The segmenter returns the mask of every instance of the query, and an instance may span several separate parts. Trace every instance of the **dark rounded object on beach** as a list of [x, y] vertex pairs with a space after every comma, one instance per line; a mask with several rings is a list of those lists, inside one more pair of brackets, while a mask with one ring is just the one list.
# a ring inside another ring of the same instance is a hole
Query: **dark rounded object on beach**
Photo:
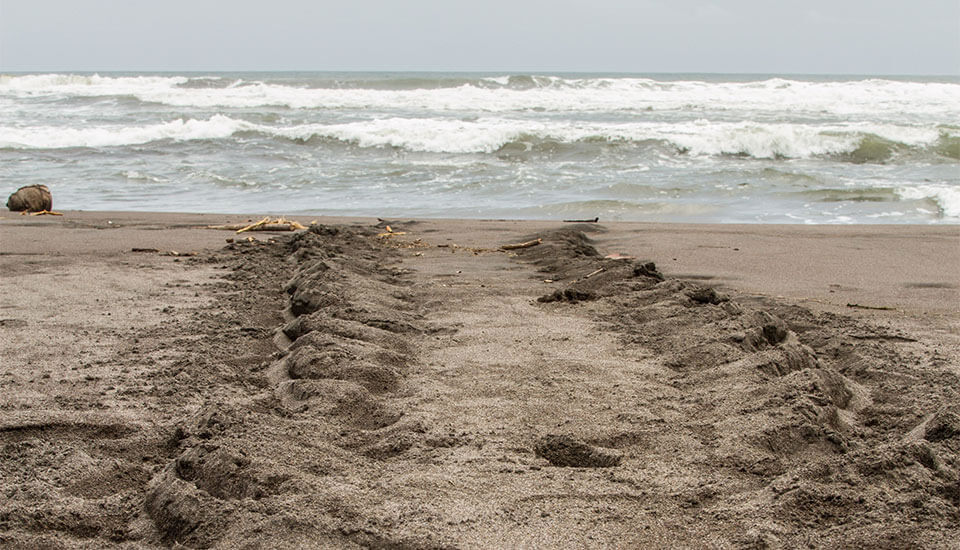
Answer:
[[6, 205], [10, 211], [19, 211], [36, 212], [52, 210], [52, 196], [48, 188], [44, 185], [32, 185], [22, 187], [9, 196]]

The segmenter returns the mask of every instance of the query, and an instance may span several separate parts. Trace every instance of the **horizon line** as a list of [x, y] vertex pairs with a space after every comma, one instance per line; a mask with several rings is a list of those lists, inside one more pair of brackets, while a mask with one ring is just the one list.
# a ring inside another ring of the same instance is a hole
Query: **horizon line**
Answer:
[[720, 75], [743, 76], [801, 76], [832, 77], [921, 77], [960, 78], [960, 73], [850, 73], [828, 72], [778, 72], [756, 71], [733, 72], [721, 71], [635, 71], [613, 70], [541, 70], [455, 69], [451, 70], [443, 69], [130, 69], [112, 68], [110, 69], [74, 69], [0, 70], [0, 74], [23, 74], [112, 73], [298, 73], [352, 73], [359, 74], [370, 73], [393, 74], [415, 73], [424, 74], [498, 74], [521, 75], [556, 74], [633, 75]]

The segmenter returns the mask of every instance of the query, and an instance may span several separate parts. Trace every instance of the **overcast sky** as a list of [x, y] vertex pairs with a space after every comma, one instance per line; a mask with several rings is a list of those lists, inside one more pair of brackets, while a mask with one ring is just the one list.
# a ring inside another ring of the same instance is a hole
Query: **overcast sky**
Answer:
[[872, 74], [960, 74], [960, 0], [473, 0], [226, 0], [0, 0], [0, 71], [88, 71], [343, 70], [669, 72]]

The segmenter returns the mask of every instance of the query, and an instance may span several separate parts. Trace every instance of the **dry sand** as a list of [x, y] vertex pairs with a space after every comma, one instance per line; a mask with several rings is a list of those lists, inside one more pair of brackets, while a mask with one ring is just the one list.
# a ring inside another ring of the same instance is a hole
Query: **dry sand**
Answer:
[[[0, 235], [0, 545], [13, 548], [194, 547], [253, 548], [783, 547], [956, 548], [960, 533], [960, 230], [956, 227], [834, 227], [589, 224], [499, 221], [326, 219], [308, 232], [239, 235], [196, 227], [243, 220], [236, 216], [68, 212], [63, 218], [2, 216]], [[498, 246], [541, 237], [539, 246], [504, 253]]]

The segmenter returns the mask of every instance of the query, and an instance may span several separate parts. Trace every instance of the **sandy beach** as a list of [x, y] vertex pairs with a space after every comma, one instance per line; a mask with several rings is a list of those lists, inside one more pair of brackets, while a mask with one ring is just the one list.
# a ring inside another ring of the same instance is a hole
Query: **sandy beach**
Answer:
[[[309, 231], [233, 233], [204, 226], [258, 220], [250, 216], [65, 211], [63, 217], [0, 216], [0, 546], [12, 548], [355, 548], [794, 548], [799, 547], [956, 548], [960, 526], [960, 226], [825, 226], [727, 225], [339, 218], [297, 218]], [[504, 251], [502, 245], [538, 243]]]

